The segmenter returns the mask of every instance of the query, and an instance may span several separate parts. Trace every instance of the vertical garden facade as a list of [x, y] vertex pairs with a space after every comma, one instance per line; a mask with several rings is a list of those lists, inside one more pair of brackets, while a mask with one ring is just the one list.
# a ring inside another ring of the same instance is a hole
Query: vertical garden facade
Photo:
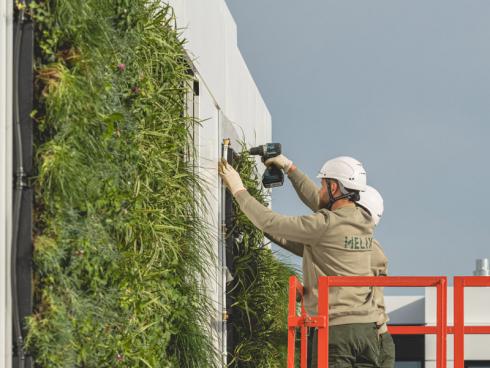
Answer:
[[[241, 149], [270, 141], [271, 118], [236, 45], [236, 27], [223, 1], [204, 5], [198, 0], [163, 2], [146, 0], [130, 1], [57, 1], [17, 2], [16, 15], [22, 14], [35, 25], [35, 67], [32, 99], [33, 109], [27, 116], [34, 122], [33, 169], [25, 179], [26, 188], [35, 192], [32, 213], [33, 278], [20, 269], [21, 283], [34, 289], [32, 311], [20, 319], [22, 341], [15, 335], [13, 343], [14, 366], [23, 355], [40, 367], [208, 367], [228, 365], [239, 367], [283, 366], [282, 340], [285, 335], [287, 276], [293, 271], [280, 263], [262, 242], [262, 237], [233, 206], [232, 226], [226, 228], [224, 191], [216, 174], [216, 164], [222, 153], [223, 138], [231, 138], [238, 156], [236, 163], [254, 194], [263, 201], [267, 200], [259, 189], [260, 166]], [[227, 324], [233, 323], [237, 339], [227, 347]], [[227, 267], [226, 244], [233, 246], [233, 273]], [[232, 289], [235, 303], [226, 302]], [[283, 291], [270, 295], [270, 289]], [[10, 344], [5, 336], [3, 346]]]

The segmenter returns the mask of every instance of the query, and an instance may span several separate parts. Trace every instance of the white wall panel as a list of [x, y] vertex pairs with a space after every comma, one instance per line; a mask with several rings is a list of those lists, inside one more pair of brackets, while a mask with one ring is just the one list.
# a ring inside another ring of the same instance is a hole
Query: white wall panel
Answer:
[[235, 23], [224, 0], [169, 0], [174, 9], [178, 27], [183, 29], [183, 36], [187, 41], [185, 47], [196, 71], [200, 84], [199, 109], [199, 118], [202, 122], [202, 126], [199, 130], [196, 142], [199, 159], [199, 171], [206, 184], [206, 194], [209, 206], [209, 212], [205, 217], [210, 226], [211, 234], [214, 240], [214, 269], [210, 270], [208, 287], [215, 310], [213, 324], [217, 350], [226, 351], [225, 334], [220, 332], [224, 308], [223, 302], [224, 276], [220, 261], [221, 201], [221, 183], [217, 174], [217, 163], [220, 157], [223, 138], [232, 138], [232, 148], [239, 149], [237, 140], [244, 140], [249, 146], [267, 143], [271, 138], [271, 118], [268, 110], [237, 46], [237, 31]]
[[[465, 323], [469, 325], [490, 324], [490, 288], [479, 287], [475, 288], [471, 287], [467, 287], [465, 290]], [[436, 292], [435, 288], [427, 288], [426, 293], [426, 322], [429, 324], [436, 324]], [[448, 324], [453, 324], [453, 287], [448, 287]]]
[[[236, 45], [227, 56], [227, 60], [226, 97], [224, 111], [227, 117], [234, 122], [240, 127], [239, 132], [243, 132], [246, 142], [251, 145], [257, 145], [265, 142], [265, 137], [261, 137], [261, 133], [264, 125], [271, 125], [266, 121], [260, 121], [256, 120], [257, 112], [263, 110], [263, 101], [249, 73], [245, 63]], [[249, 86], [249, 88], [244, 88], [244, 86]], [[238, 70], [242, 72], [235, 72]]]
[[224, 47], [224, 38], [225, 38], [223, 14], [221, 10], [223, 0], [170, 0], [169, 2], [174, 8], [176, 14], [178, 27], [182, 29], [183, 35], [187, 42], [185, 47], [190, 57], [213, 96], [216, 101], [223, 101], [225, 92], [224, 88], [225, 82], [225, 77], [223, 73], [225, 66], [225, 57], [226, 51]]
[[[490, 345], [490, 337], [486, 335], [465, 335], [465, 360], [481, 360], [490, 361], [490, 353], [489, 349]], [[434, 362], [435, 367], [436, 353], [436, 340], [435, 336], [426, 336], [425, 341], [425, 350], [426, 362]], [[453, 335], [448, 335], [447, 342], [447, 357], [448, 367], [453, 364], [454, 348], [454, 342]]]
[[219, 249], [219, 231], [220, 227], [219, 223], [221, 186], [217, 173], [217, 165], [220, 155], [220, 146], [216, 144], [219, 140], [219, 112], [215, 105], [212, 97], [207, 90], [201, 88], [199, 98], [199, 117], [203, 120], [201, 126], [197, 135], [198, 139], [195, 143], [198, 155], [198, 159], [199, 173], [204, 185], [204, 193], [206, 204], [206, 213], [204, 213], [204, 218], [208, 225], [209, 232], [212, 242], [212, 259], [208, 260], [212, 266], [208, 271], [209, 272], [207, 285], [212, 306], [214, 310], [211, 316], [210, 324], [212, 329], [215, 346], [219, 347], [222, 346], [222, 322], [223, 300], [222, 296], [223, 284], [221, 270]]
[[229, 121], [233, 122], [239, 135], [243, 130], [246, 142], [251, 145], [265, 143], [271, 139], [271, 118], [268, 110], [237, 46], [237, 32], [236, 25], [224, 0], [170, 0], [170, 4], [174, 7], [179, 28], [183, 28], [183, 35], [187, 41], [186, 47], [201, 80], [201, 86], [207, 89], [216, 104]]
[[425, 322], [425, 300], [423, 296], [385, 296], [386, 309], [390, 319], [390, 324], [404, 325], [423, 325]]
[[[465, 289], [465, 325], [490, 325], [490, 288], [473, 288], [469, 287]], [[490, 335], [465, 335], [465, 360], [490, 360]], [[436, 321], [436, 292], [435, 288], [426, 288], [425, 306], [426, 322], [429, 325], [435, 325]], [[436, 341], [434, 336], [426, 337], [426, 360], [435, 360], [436, 352]], [[448, 287], [448, 325], [453, 325], [453, 317], [454, 313], [453, 302], [453, 287]], [[453, 337], [448, 335], [448, 362], [453, 360]]]
[[11, 367], [12, 337], [11, 312], [10, 281], [10, 250], [12, 221], [11, 216], [12, 210], [11, 206], [12, 200], [12, 68], [13, 64], [12, 43], [13, 34], [12, 28], [13, 20], [12, 16], [13, 4], [11, 0], [0, 1], [0, 367]]

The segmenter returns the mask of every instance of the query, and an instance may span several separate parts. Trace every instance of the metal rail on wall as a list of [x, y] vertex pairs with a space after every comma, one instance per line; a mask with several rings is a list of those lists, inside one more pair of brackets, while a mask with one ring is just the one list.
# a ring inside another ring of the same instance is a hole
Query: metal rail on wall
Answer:
[[[229, 191], [223, 185], [222, 190], [222, 247], [221, 251], [222, 265], [223, 299], [223, 327], [225, 330], [225, 340], [223, 346], [223, 362], [225, 365], [229, 363], [234, 353], [238, 342], [237, 339], [236, 314], [234, 313], [235, 295], [235, 287], [230, 281], [229, 277], [235, 273], [235, 238], [233, 232], [233, 222], [235, 216], [233, 206], [233, 197]], [[223, 140], [222, 149], [222, 158], [232, 165], [238, 156], [236, 152], [231, 145], [231, 139], [227, 138]]]
[[[221, 325], [221, 345], [222, 363], [225, 367], [227, 365], [229, 345], [229, 335], [228, 331], [229, 327], [228, 323], [228, 316], [227, 305], [229, 301], [227, 297], [227, 284], [226, 280], [227, 264], [227, 228], [227, 211], [229, 199], [228, 198], [228, 193], [225, 186], [222, 184], [221, 191], [221, 197], [220, 234], [220, 247], [219, 252], [220, 274], [220, 283]], [[224, 139], [222, 145], [221, 159], [228, 161], [230, 160], [230, 139]]]
[[[437, 338], [437, 344], [436, 367], [445, 368], [447, 363], [447, 334], [454, 334], [454, 368], [464, 368], [464, 336], [470, 334], [490, 334], [490, 326], [465, 326], [464, 319], [464, 292], [466, 287], [490, 287], [490, 276], [454, 276], [454, 326], [447, 326], [447, 280], [444, 276], [426, 277], [391, 276], [385, 277], [343, 277], [335, 276], [319, 278], [318, 294], [319, 302], [317, 317], [307, 315], [303, 303], [303, 286], [296, 277], [292, 276], [289, 283], [288, 345], [288, 357], [287, 368], [295, 368], [295, 355], [296, 329], [300, 328], [300, 368], [306, 368], [308, 348], [306, 334], [308, 327], [318, 328], [318, 368], [328, 368], [328, 299], [330, 287], [358, 287], [363, 286], [406, 287], [437, 287], [437, 319], [436, 326], [388, 326], [389, 332], [395, 335], [418, 335], [435, 334]], [[300, 315], [297, 315], [298, 303], [300, 303]]]
[[[229, 281], [229, 276], [235, 274], [235, 238], [233, 232], [233, 222], [235, 215], [233, 207], [233, 197], [229, 191], [223, 188], [224, 193], [222, 199], [222, 205], [224, 216], [222, 224], [223, 228], [224, 246], [224, 257], [223, 274], [225, 285], [224, 289], [225, 297], [225, 308], [223, 313], [226, 326], [226, 348], [223, 352], [226, 356], [226, 363], [230, 362], [238, 342], [237, 337], [236, 314], [233, 312], [235, 308], [232, 306], [236, 303], [235, 286]], [[232, 165], [238, 156], [236, 152], [231, 145], [231, 139], [228, 138], [223, 140], [223, 151], [222, 158]]]

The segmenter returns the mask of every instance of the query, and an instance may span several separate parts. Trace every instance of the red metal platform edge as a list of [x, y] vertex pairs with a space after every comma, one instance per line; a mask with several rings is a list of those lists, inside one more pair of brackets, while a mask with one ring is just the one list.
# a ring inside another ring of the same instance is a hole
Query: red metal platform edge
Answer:
[[[288, 357], [287, 368], [294, 368], [295, 358], [295, 348], [296, 328], [300, 328], [301, 335], [300, 360], [300, 368], [306, 368], [307, 348], [306, 332], [308, 327], [318, 327], [318, 368], [328, 368], [328, 303], [329, 287], [345, 287], [373, 286], [394, 287], [437, 287], [437, 321], [436, 326], [387, 326], [391, 334], [435, 334], [437, 338], [437, 358], [436, 367], [441, 368], [446, 368], [447, 334], [454, 334], [454, 360], [455, 368], [464, 368], [464, 334], [490, 334], [490, 326], [464, 326], [464, 293], [465, 287], [490, 287], [490, 277], [484, 276], [454, 276], [454, 326], [447, 326], [447, 279], [443, 276], [432, 276], [412, 277], [408, 276], [388, 277], [345, 277], [335, 276], [319, 278], [319, 303], [317, 316], [310, 316], [306, 313], [303, 303], [303, 286], [296, 277], [291, 276], [289, 286], [288, 347]], [[296, 315], [298, 302], [301, 302], [300, 315]]]
[[[320, 277], [318, 281], [318, 315], [313, 317], [306, 313], [303, 303], [303, 286], [296, 277], [292, 276], [289, 283], [288, 344], [288, 355], [287, 368], [295, 368], [295, 351], [296, 329], [300, 328], [301, 339], [300, 344], [300, 368], [306, 368], [307, 360], [307, 341], [306, 337], [308, 327], [316, 327], [318, 331], [318, 368], [328, 368], [328, 300], [330, 287], [355, 287], [364, 286], [403, 287], [437, 287], [437, 321], [436, 326], [388, 326], [391, 334], [435, 334], [437, 338], [437, 368], [446, 368], [447, 326], [447, 278], [443, 276], [423, 276], [419, 277], [403, 276], [371, 277], [344, 277], [338, 276]], [[297, 315], [297, 307], [300, 301], [300, 315]]]

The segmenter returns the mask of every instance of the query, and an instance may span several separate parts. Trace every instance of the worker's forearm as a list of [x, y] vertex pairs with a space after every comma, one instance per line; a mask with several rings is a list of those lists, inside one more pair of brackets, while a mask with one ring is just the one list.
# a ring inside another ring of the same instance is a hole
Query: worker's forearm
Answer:
[[384, 298], [384, 288], [382, 287], [373, 287], [373, 296], [374, 302], [378, 310], [379, 314], [379, 319], [376, 323], [381, 326], [381, 325], [386, 324], [389, 320], [389, 318], [386, 312], [386, 310]]
[[296, 192], [304, 204], [314, 211], [318, 211], [319, 209], [320, 198], [319, 197], [319, 189], [311, 179], [305, 174], [294, 165], [288, 172], [288, 176]]
[[275, 236], [265, 233], [264, 235], [270, 240], [282, 248], [283, 248], [300, 257], [304, 256], [303, 255], [303, 248], [304, 248], [303, 244], [290, 241], [286, 240], [286, 239]]
[[379, 243], [376, 239], [373, 239], [371, 253], [371, 266], [374, 276], [387, 276], [388, 272], [388, 262], [387, 258], [382, 249]]
[[312, 245], [318, 243], [319, 238], [327, 229], [328, 219], [320, 213], [307, 216], [284, 216], [273, 211], [259, 202], [246, 191], [240, 191], [234, 196], [241, 209], [254, 225], [264, 232], [274, 236], [283, 238], [289, 241]]

